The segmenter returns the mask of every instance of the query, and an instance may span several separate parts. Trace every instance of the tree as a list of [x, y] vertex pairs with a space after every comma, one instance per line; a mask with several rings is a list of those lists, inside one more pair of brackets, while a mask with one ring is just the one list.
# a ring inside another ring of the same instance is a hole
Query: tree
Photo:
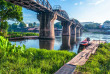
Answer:
[[99, 29], [100, 23], [95, 23], [91, 24], [86, 24], [84, 27], [88, 29]]
[[29, 27], [33, 27], [33, 24], [31, 23], [29, 23]]
[[22, 29], [26, 27], [26, 24], [24, 22], [20, 22], [19, 27]]
[[12, 31], [12, 26], [13, 25], [9, 24], [8, 31]]
[[17, 30], [17, 23], [13, 23], [12, 26], [12, 28], [14, 31]]
[[35, 21], [33, 24], [33, 27], [37, 27], [37, 23]]
[[61, 22], [57, 22], [57, 24], [56, 22], [54, 26], [56, 26], [54, 27], [58, 29], [62, 29], [62, 27]]
[[[23, 20], [22, 13], [22, 7], [15, 5], [11, 3], [7, 2], [4, 0], [0, 0], [0, 21], [1, 23], [0, 28], [0, 32], [4, 32], [2, 31], [5, 30], [8, 28], [7, 23], [8, 25], [7, 20], [13, 20], [19, 22], [17, 21], [22, 21]], [[5, 25], [5, 29], [4, 27]], [[7, 27], [7, 28], [6, 29], [6, 27]]]
[[[5, 21], [0, 23], [0, 27], [3, 29], [1, 33], [3, 32], [3, 34], [6, 38], [7, 32], [7, 30], [9, 26], [8, 27], [8, 23], [9, 22]], [[3, 24], [3, 25], [2, 26], [2, 24]]]

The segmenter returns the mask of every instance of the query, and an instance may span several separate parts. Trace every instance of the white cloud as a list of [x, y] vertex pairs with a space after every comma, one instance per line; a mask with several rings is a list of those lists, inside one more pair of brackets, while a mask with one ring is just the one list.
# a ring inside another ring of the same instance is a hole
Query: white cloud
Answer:
[[74, 5], [78, 5], [78, 3], [74, 3]]
[[81, 5], [84, 3], [82, 2], [78, 3]]
[[82, 5], [83, 3], [81, 0], [79, 3], [75, 3], [73, 4], [77, 6], [78, 5]]
[[93, 3], [89, 3], [89, 4], [96, 5], [100, 4], [106, 0], [97, 0], [97, 1]]

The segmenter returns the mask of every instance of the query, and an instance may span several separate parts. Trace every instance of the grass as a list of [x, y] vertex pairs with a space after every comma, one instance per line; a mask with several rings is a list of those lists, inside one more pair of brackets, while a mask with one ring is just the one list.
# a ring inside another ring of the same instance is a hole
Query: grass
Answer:
[[15, 43], [15, 45], [11, 45], [11, 43], [7, 40], [4, 38], [0, 36], [0, 74], [53, 74], [55, 72], [62, 66], [74, 57], [76, 54], [72, 52], [64, 51], [47, 50], [43, 49], [38, 49], [32, 48], [26, 49], [26, 48], [24, 44], [23, 47], [18, 46], [17, 48]]
[[110, 74], [110, 43], [106, 44], [101, 44], [97, 50], [96, 54], [91, 56], [88, 61], [87, 61], [85, 65], [81, 66], [77, 66], [76, 71], [77, 72], [81, 72], [83, 74]]
[[39, 33], [27, 32], [8, 32], [8, 38], [13, 38], [17, 37], [30, 36], [39, 36]]

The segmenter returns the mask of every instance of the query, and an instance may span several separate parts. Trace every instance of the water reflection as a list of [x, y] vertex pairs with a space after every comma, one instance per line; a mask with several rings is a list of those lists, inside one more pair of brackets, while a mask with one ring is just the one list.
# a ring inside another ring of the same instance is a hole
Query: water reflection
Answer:
[[60, 48], [60, 50], [70, 50], [71, 49], [70, 40], [70, 36], [62, 36], [62, 44]]
[[18, 45], [23, 46], [23, 44], [26, 45], [26, 48], [39, 48], [43, 49], [43, 48], [47, 49], [51, 49], [52, 51], [52, 49], [57, 50], [66, 50], [71, 51], [77, 53], [78, 51], [79, 45], [81, 40], [82, 42], [85, 38], [90, 37], [92, 41], [93, 40], [100, 40], [98, 39], [103, 40], [105, 40], [110, 43], [110, 35], [100, 34], [87, 33], [83, 33], [80, 38], [78, 34], [77, 34], [75, 38], [75, 35], [71, 36], [62, 36], [64, 37], [58, 36], [54, 39], [56, 40], [46, 40], [32, 39], [22, 40], [18, 41], [20, 40], [16, 41], [18, 40], [10, 41], [13, 45], [14, 44], [16, 43], [17, 47]]
[[40, 49], [46, 49], [50, 50], [54, 49], [54, 46], [55, 40], [44, 40], [40, 39], [39, 41], [39, 45]]
[[76, 43], [76, 35], [71, 35], [70, 40], [71, 49], [72, 51]]

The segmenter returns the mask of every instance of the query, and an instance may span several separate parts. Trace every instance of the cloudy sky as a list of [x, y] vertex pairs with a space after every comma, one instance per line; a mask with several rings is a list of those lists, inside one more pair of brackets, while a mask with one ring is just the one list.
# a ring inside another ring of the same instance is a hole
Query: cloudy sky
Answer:
[[[70, 18], [74, 18], [79, 20], [81, 22], [97, 22], [102, 23], [107, 20], [110, 20], [110, 0], [48, 0], [52, 6], [53, 7], [55, 5], [59, 5], [63, 8], [61, 9], [64, 10], [68, 13]], [[36, 13], [32, 11], [28, 10], [24, 8], [23, 7], [23, 12], [24, 22], [27, 23], [31, 22], [35, 22], [39, 23], [37, 19]]]

